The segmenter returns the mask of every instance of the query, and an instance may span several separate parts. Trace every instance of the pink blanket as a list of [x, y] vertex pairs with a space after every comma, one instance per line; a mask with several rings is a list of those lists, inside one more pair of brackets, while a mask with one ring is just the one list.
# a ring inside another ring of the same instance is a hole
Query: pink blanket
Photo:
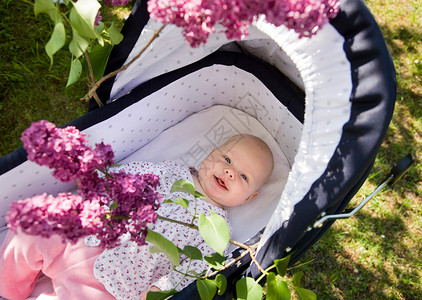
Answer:
[[[38, 236], [32, 236], [19, 232], [15, 234], [9, 231], [0, 250], [0, 295], [9, 299], [25, 299], [29, 297], [33, 299], [85, 299], [100, 300], [114, 299], [105, 289], [103, 285], [96, 280], [93, 273], [93, 265], [96, 259], [103, 249], [98, 247], [86, 247], [82, 238], [77, 244], [62, 243], [60, 238], [56, 236], [49, 238], [42, 238]], [[41, 280], [39, 285], [34, 289], [41, 272], [51, 279], [51, 284], [47, 278]], [[37, 298], [30, 295], [39, 294]]]

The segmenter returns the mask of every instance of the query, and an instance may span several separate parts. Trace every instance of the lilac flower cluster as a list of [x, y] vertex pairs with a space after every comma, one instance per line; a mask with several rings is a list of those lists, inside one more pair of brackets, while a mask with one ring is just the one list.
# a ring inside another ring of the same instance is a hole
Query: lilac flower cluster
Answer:
[[45, 194], [16, 202], [12, 205], [7, 218], [9, 228], [13, 230], [19, 227], [26, 233], [48, 237], [54, 234], [60, 235], [64, 241], [75, 242], [78, 238], [95, 233], [102, 245], [108, 248], [116, 246], [119, 242], [119, 237], [124, 234], [129, 233], [132, 240], [141, 245], [145, 244], [145, 237], [147, 230], [147, 224], [156, 221], [156, 212], [162, 200], [163, 196], [156, 191], [159, 184], [159, 178], [151, 174], [129, 174], [123, 171], [109, 172], [109, 168], [114, 164], [114, 154], [110, 146], [100, 143], [93, 149], [88, 145], [83, 133], [71, 126], [62, 129], [47, 121], [40, 121], [32, 124], [22, 135], [22, 140], [28, 155], [28, 159], [38, 164], [53, 169], [53, 176], [64, 182], [77, 180], [79, 195], [63, 193], [55, 197]]
[[113, 155], [111, 147], [101, 144], [97, 144], [97, 148], [94, 150], [88, 145], [84, 135], [79, 132], [75, 127], [71, 126], [64, 128], [56, 128], [56, 126], [48, 121], [43, 120], [34, 123], [27, 129], [23, 133], [21, 139], [24, 144], [24, 148], [28, 155], [28, 160], [32, 161], [42, 166], [46, 166], [54, 170], [53, 175], [55, 178], [63, 182], [73, 181], [84, 174], [92, 174], [97, 168], [102, 169], [107, 165], [113, 163]]
[[130, 0], [104, 0], [105, 4], [109, 6], [112, 4], [113, 4], [113, 7], [123, 6], [129, 3], [130, 2], [132, 1]]
[[247, 28], [257, 15], [265, 15], [267, 21], [277, 26], [284, 25], [296, 31], [300, 37], [309, 37], [313, 35], [326, 23], [337, 15], [339, 8], [338, 0], [193, 0], [189, 1], [183, 0], [148, 0], [148, 10], [151, 16], [157, 20], [165, 24], [172, 24], [183, 28], [183, 34], [192, 47], [196, 47], [203, 43], [205, 43], [210, 33], [215, 31], [214, 25], [220, 24], [226, 28], [224, 31], [228, 39], [240, 39], [247, 35]]
[[102, 241], [106, 241], [109, 248], [114, 247], [118, 242], [118, 237], [128, 232], [132, 241], [136, 241], [140, 245], [145, 244], [145, 237], [147, 233], [147, 223], [156, 223], [157, 217], [156, 210], [158, 209], [163, 197], [156, 190], [159, 184], [159, 180], [157, 176], [152, 174], [131, 174], [123, 172], [114, 173], [112, 171], [106, 179], [106, 184], [109, 198], [112, 199], [109, 206], [110, 210], [107, 215], [106, 219], [108, 226], [103, 226], [102, 230], [97, 233], [97, 237]]
[[97, 13], [94, 23], [94, 26], [99, 26], [100, 24], [101, 19], [102, 21], [102, 16], [100, 11], [100, 9]]
[[[133, 0], [104, 0], [104, 3], [109, 7], [112, 3], [114, 8], [115, 8], [119, 6], [123, 6], [127, 4]], [[102, 19], [101, 11], [99, 10], [97, 13], [94, 23], [94, 26], [96, 26], [100, 25], [100, 22]], [[77, 0], [72, 0], [73, 2], [77, 2]]]
[[60, 235], [64, 241], [76, 242], [82, 236], [93, 234], [98, 230], [98, 226], [101, 225], [104, 215], [104, 211], [98, 201], [84, 202], [80, 196], [69, 193], [61, 193], [56, 197], [44, 194], [22, 200], [12, 203], [11, 207], [7, 216], [8, 227], [14, 230], [19, 227], [23, 232], [33, 235], [39, 235], [43, 237], [49, 237], [54, 234]]

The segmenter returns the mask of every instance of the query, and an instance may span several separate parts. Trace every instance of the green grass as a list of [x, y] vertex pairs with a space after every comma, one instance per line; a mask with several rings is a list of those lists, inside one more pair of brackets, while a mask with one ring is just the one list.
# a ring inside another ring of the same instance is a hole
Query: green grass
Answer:
[[[402, 180], [391, 189], [387, 189], [373, 199], [355, 216], [347, 220], [338, 220], [300, 262], [313, 261], [299, 268], [306, 272], [304, 286], [315, 291], [321, 299], [422, 299], [422, 186], [421, 181], [422, 167], [418, 162]], [[49, 37], [51, 24], [45, 16], [34, 17], [31, 6], [19, 0], [0, 0], [0, 87], [2, 92], [0, 98], [0, 155], [5, 155], [20, 146], [20, 134], [34, 120], [47, 119], [61, 126], [86, 112], [86, 104], [79, 100], [87, 91], [87, 82], [85, 78], [75, 86], [65, 90], [70, 56], [63, 50], [55, 56], [54, 66], [50, 68], [50, 62], [43, 48]], [[397, 73], [398, 91], [395, 113], [387, 134], [376, 160], [373, 171], [360, 191], [352, 201], [352, 208], [374, 190], [388, 172], [394, 162], [411, 152], [420, 161], [422, 148], [422, 41], [421, 25], [422, 7], [421, 0], [368, 0], [367, 3], [380, 25], [393, 58]]]
[[[46, 54], [44, 47], [49, 38], [52, 31], [53, 25], [48, 16], [44, 14], [35, 17], [33, 7], [30, 0], [0, 0], [0, 18], [1, 22], [0, 33], [0, 89], [2, 93], [0, 97], [0, 156], [7, 154], [21, 146], [20, 135], [32, 122], [42, 119], [48, 120], [60, 126], [86, 113], [87, 109], [87, 103], [80, 100], [88, 91], [88, 76], [86, 71], [80, 81], [69, 88], [65, 89], [68, 77], [71, 56], [66, 46], [55, 55], [53, 66]], [[114, 13], [121, 21], [129, 12], [124, 7], [112, 10], [102, 10], [104, 20], [112, 20]], [[120, 22], [117, 26], [121, 26]]]
[[73, 87], [65, 90], [69, 65], [71, 58], [69, 54], [61, 50], [54, 58], [54, 65], [50, 68], [50, 61], [44, 50], [44, 45], [48, 41], [52, 26], [47, 16], [41, 15], [36, 19], [31, 5], [19, 0], [0, 0], [0, 18], [1, 22], [0, 33], [0, 88], [1, 92], [0, 101], [0, 155], [4, 155], [21, 146], [20, 137], [21, 132], [30, 125], [32, 121], [46, 119], [60, 125], [64, 124], [86, 112], [87, 104], [77, 100], [84, 95], [87, 89], [86, 80], [82, 80]]

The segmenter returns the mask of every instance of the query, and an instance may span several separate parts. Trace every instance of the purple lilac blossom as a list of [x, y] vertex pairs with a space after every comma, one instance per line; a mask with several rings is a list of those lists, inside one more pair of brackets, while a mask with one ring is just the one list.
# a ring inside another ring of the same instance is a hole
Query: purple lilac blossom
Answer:
[[114, 164], [114, 153], [112, 149], [111, 145], [106, 145], [102, 142], [98, 144], [97, 143], [94, 152], [95, 159], [99, 165], [108, 166], [110, 166]]
[[47, 166], [53, 169], [53, 176], [59, 180], [66, 181], [77, 180], [79, 196], [63, 192], [56, 197], [44, 194], [13, 203], [7, 217], [8, 227], [15, 232], [18, 226], [28, 234], [49, 237], [54, 234], [61, 236], [64, 241], [75, 242], [81, 237], [93, 234], [97, 236], [105, 248], [112, 248], [119, 244], [121, 235], [129, 233], [132, 240], [141, 245], [145, 244], [148, 223], [155, 223], [157, 218], [156, 211], [159, 207], [163, 197], [157, 190], [159, 183], [158, 176], [151, 174], [131, 174], [123, 171], [107, 172], [114, 163], [114, 153], [109, 145], [99, 144], [93, 149], [88, 146], [84, 135], [72, 126], [61, 129], [47, 121], [39, 121], [32, 124], [22, 135], [22, 140], [27, 151], [29, 160], [33, 161], [40, 165]]
[[312, 36], [325, 24], [332, 18], [336, 16], [339, 10], [339, 5], [338, 0], [225, 0], [194, 0], [190, 1], [182, 0], [148, 0], [148, 10], [151, 16], [157, 20], [165, 24], [172, 24], [183, 28], [183, 34], [192, 47], [196, 47], [203, 43], [207, 40], [209, 33], [214, 32], [216, 24], [221, 24], [225, 29], [224, 31], [228, 39], [241, 39], [246, 36], [248, 27], [257, 15], [265, 15], [267, 21], [277, 26], [283, 25], [295, 31], [299, 34], [299, 38]]
[[129, 3], [130, 2], [132, 1], [130, 0], [113, 0], [112, 3], [113, 1], [113, 5], [114, 7], [123, 6]]
[[113, 5], [113, 7], [123, 6], [129, 3], [130, 2], [132, 1], [130, 0], [104, 0], [104, 3], [108, 6], [110, 6], [111, 2]]
[[94, 22], [94, 26], [99, 26], [100, 24], [100, 20], [101, 22], [102, 18], [100, 10], [97, 12], [97, 14]]
[[[110, 216], [107, 220], [109, 226], [104, 226], [102, 231], [98, 233], [97, 237], [103, 242], [107, 242], [107, 247], [114, 247], [118, 242], [118, 236], [129, 232], [131, 236], [131, 240], [136, 241], [139, 245], [145, 244], [145, 236], [147, 232], [147, 224], [156, 222], [157, 216], [155, 211], [158, 209], [163, 198], [156, 190], [159, 185], [159, 180], [158, 176], [151, 174], [132, 174], [121, 171], [117, 173], [110, 173], [110, 177], [107, 177], [108, 193], [111, 200], [110, 206], [114, 208], [110, 210]], [[113, 206], [114, 200], [117, 204], [116, 208]]]
[[82, 197], [69, 193], [61, 193], [56, 197], [45, 194], [12, 203], [6, 219], [11, 230], [15, 231], [19, 226], [23, 232], [33, 235], [39, 235], [43, 237], [49, 237], [54, 234], [61, 236], [63, 240], [75, 243], [80, 237], [95, 233], [103, 218], [104, 212], [99, 203], [83, 201]]
[[[150, 174], [129, 174], [120, 172], [110, 175], [117, 179], [106, 177], [106, 184], [111, 192], [104, 199], [94, 198], [89, 201], [85, 200], [80, 196], [69, 193], [61, 193], [55, 197], [46, 193], [12, 203], [6, 219], [9, 227], [12, 231], [16, 231], [19, 226], [23, 232], [32, 235], [39, 235], [47, 238], [55, 234], [60, 236], [64, 242], [75, 243], [79, 238], [89, 235], [95, 235], [101, 241], [101, 245], [107, 248], [113, 248], [120, 243], [119, 237], [127, 233], [131, 235], [131, 240], [144, 246], [148, 223], [155, 223], [157, 219], [156, 211], [164, 197], [156, 191], [159, 184], [158, 176]], [[112, 202], [118, 203], [114, 209]]]
[[42, 166], [46, 166], [54, 170], [52, 176], [63, 182], [73, 181], [82, 174], [92, 172], [98, 168], [102, 169], [106, 160], [104, 156], [109, 154], [103, 152], [96, 156], [94, 151], [87, 145], [87, 141], [82, 133], [73, 126], [69, 126], [65, 128], [57, 128], [54, 124], [43, 120], [38, 122], [34, 122], [30, 127], [23, 132], [21, 139], [24, 144], [24, 148], [28, 155], [28, 160], [32, 161]]

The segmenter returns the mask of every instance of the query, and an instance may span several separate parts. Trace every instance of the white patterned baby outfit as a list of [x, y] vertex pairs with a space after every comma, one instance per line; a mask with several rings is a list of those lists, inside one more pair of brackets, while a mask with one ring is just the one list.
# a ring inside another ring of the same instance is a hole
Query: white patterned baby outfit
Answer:
[[[150, 245], [140, 246], [133, 242], [126, 236], [119, 247], [104, 250], [94, 263], [94, 275], [116, 299], [139, 299], [140, 294], [152, 286], [156, 286], [162, 290], [169, 290], [175, 287], [183, 276], [173, 270], [167, 257], [161, 253], [150, 253]], [[160, 192], [164, 195], [164, 199], [174, 199], [182, 197], [190, 201], [188, 208], [189, 212], [181, 205], [170, 203], [163, 203], [157, 212], [161, 216], [187, 223], [192, 222], [192, 215], [195, 211], [193, 196], [183, 193], [174, 193], [170, 195], [170, 190], [173, 183], [178, 180], [185, 179], [193, 182], [189, 167], [174, 161], [164, 161], [157, 164], [138, 162], [126, 164], [120, 168], [131, 173], [152, 173], [158, 175], [160, 179]], [[161, 234], [182, 249], [187, 245], [196, 247], [202, 252], [203, 256], [215, 253], [203, 240], [197, 230], [181, 225], [161, 220], [157, 220], [156, 224], [151, 224], [150, 229]], [[197, 199], [196, 213], [209, 215], [211, 210], [220, 215], [229, 223], [226, 211], [203, 200]], [[188, 270], [200, 273], [208, 268], [204, 261], [193, 260]], [[182, 257], [178, 270], [186, 272], [188, 267], [189, 259]], [[192, 278], [186, 277], [176, 289], [180, 290], [192, 282]], [[89, 245], [89, 240], [85, 241]]]

